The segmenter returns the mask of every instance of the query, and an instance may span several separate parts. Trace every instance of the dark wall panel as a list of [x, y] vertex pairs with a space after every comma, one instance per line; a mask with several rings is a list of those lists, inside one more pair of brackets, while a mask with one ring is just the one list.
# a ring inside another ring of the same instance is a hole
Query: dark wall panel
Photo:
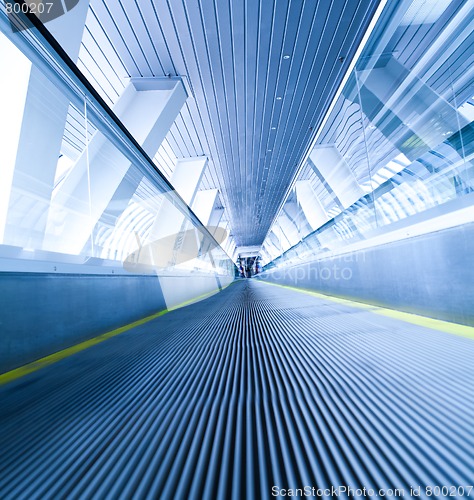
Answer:
[[4, 372], [21, 365], [152, 314], [166, 308], [158, 278], [154, 276], [121, 276], [19, 273], [0, 273], [0, 373]]
[[395, 309], [468, 325], [474, 325], [474, 223], [386, 244], [334, 258], [310, 262], [292, 268], [273, 270], [263, 274], [260, 278], [277, 283], [309, 289]]

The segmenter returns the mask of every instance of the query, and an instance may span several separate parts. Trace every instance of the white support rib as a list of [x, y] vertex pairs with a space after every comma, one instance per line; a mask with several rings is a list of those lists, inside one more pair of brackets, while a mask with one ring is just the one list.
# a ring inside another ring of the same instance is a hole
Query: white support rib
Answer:
[[[173, 186], [178, 193], [189, 206], [192, 206], [205, 169], [208, 161], [208, 157], [202, 156], [202, 157], [179, 159], [174, 170], [171, 182]], [[185, 217], [173, 204], [170, 200], [166, 198], [156, 216], [148, 238], [148, 242], [152, 242], [161, 238], [175, 234], [179, 232], [184, 221]]]
[[[19, 115], [23, 112], [20, 135], [17, 141], [7, 145], [14, 157], [14, 170], [9, 187], [9, 193], [7, 213], [3, 210], [3, 225], [0, 220], [0, 240], [11, 245], [41, 249], [46, 223], [46, 216], [54, 187], [54, 183], [68, 111], [69, 101], [45, 75], [28, 61], [28, 70], [25, 71], [22, 55], [17, 55], [17, 61], [1, 74], [7, 75], [12, 74], [23, 81], [17, 81], [14, 86], [7, 95], [15, 94], [16, 103], [21, 93], [17, 92], [26, 86], [27, 90], [24, 100], [24, 108], [15, 110]], [[82, 0], [74, 9], [47, 24], [48, 29], [73, 61], [77, 61], [81, 44], [89, 2]], [[13, 47], [2, 47], [2, 51], [18, 50]], [[10, 45], [5, 38], [2, 44]], [[33, 211], [36, 217], [28, 217]]]
[[[72, 254], [79, 254], [90, 237], [93, 229], [108, 206], [131, 166], [130, 161], [119, 152], [105, 137], [102, 133], [97, 132], [90, 141], [88, 155], [84, 152], [76, 163], [68, 176], [55, 194], [49, 216], [44, 248]], [[115, 106], [114, 111], [149, 156], [154, 156], [185, 101], [187, 95], [181, 80], [171, 79], [153, 79], [154, 83], [148, 79], [145, 86], [139, 78], [131, 82]], [[89, 208], [89, 198], [87, 186], [87, 170], [89, 166], [91, 197]], [[128, 199], [120, 199], [124, 209]]]
[[314, 230], [320, 227], [329, 220], [329, 218], [324, 208], [312, 189], [311, 183], [308, 179], [303, 181], [298, 181], [295, 185], [297, 201], [303, 212], [310, 226]]
[[365, 194], [355, 178], [350, 168], [337, 149], [335, 145], [321, 145], [314, 148], [310, 155], [311, 160], [331, 189], [340, 201], [345, 209], [351, 205]]
[[210, 190], [201, 190], [196, 193], [194, 201], [192, 207], [193, 210], [204, 226], [210, 225], [210, 222], [218, 195], [218, 189], [212, 189]]

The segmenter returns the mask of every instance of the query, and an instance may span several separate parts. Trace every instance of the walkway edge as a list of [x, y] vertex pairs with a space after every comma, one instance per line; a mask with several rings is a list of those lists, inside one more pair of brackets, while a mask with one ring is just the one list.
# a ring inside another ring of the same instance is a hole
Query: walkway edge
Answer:
[[469, 326], [428, 317], [392, 309], [385, 308], [370, 304], [350, 300], [338, 297], [315, 292], [311, 290], [273, 283], [259, 280], [260, 282], [279, 287], [285, 288], [302, 293], [312, 295], [318, 298], [329, 300], [351, 306], [370, 310], [371, 312], [396, 319], [419, 326], [444, 332], [450, 334], [460, 336], [474, 340], [474, 327]]
[[[228, 287], [224, 287], [222, 290], [209, 292], [170, 308], [163, 310], [141, 319], [80, 343], [56, 352], [32, 362], [4, 373], [0, 375], [0, 387], [24, 376], [39, 370], [42, 368], [57, 362], [70, 356], [118, 335], [157, 318], [169, 312], [202, 300], [223, 290]], [[231, 282], [228, 286], [234, 282]]]

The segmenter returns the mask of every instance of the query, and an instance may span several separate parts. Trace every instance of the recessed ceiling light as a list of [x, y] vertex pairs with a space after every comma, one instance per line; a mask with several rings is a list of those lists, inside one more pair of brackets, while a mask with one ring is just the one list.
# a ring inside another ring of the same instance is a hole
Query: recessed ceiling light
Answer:
[[271, 130], [276, 130], [276, 127], [271, 127]]
[[284, 55], [283, 58], [284, 59], [286, 60], [290, 58], [290, 55]]
[[276, 100], [280, 100], [283, 98], [281, 96], [277, 96], [276, 99]]

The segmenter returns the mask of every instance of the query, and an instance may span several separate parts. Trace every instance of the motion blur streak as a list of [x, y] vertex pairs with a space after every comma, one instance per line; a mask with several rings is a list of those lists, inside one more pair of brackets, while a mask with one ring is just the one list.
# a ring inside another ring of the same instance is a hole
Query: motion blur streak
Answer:
[[472, 479], [473, 354], [474, 346], [471, 340], [374, 314], [370, 308], [358, 308], [252, 280], [241, 280], [209, 299], [172, 312], [1, 388], [0, 498], [139, 498], [246, 499], [271, 498], [273, 485], [280, 488], [349, 486], [384, 489], [426, 485], [467, 485]]

